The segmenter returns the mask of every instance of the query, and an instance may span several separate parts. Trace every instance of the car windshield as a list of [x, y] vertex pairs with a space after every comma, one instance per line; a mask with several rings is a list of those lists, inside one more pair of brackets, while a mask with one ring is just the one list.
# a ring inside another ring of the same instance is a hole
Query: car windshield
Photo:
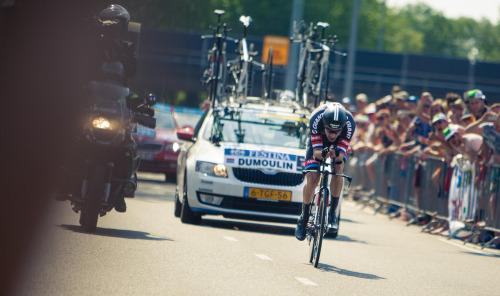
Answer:
[[179, 128], [189, 127], [194, 128], [196, 125], [198, 121], [203, 114], [202, 110], [198, 108], [186, 107], [175, 107], [174, 112], [175, 110], [175, 117]]
[[[308, 131], [307, 126], [307, 119], [295, 115], [274, 113], [262, 112], [258, 110], [244, 110], [237, 111], [231, 114], [226, 114], [217, 120], [218, 124], [216, 126], [219, 130], [219, 134], [220, 142], [233, 143], [242, 143], [304, 149], [306, 145], [307, 135]], [[213, 127], [214, 117], [212, 116], [208, 119], [210, 123], [205, 130], [204, 135], [204, 139], [212, 139], [212, 134], [217, 133], [217, 129]]]
[[174, 119], [171, 113], [164, 112], [156, 110], [155, 110], [156, 126], [158, 128], [171, 130], [176, 128]]

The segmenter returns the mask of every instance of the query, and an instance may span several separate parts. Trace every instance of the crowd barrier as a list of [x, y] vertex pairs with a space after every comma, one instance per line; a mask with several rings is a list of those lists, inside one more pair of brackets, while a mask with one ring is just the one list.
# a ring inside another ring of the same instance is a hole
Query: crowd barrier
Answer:
[[442, 159], [434, 158], [427, 158], [423, 160], [414, 156], [408, 157], [399, 152], [377, 157], [374, 163], [373, 183], [369, 177], [366, 160], [371, 156], [367, 153], [361, 153], [350, 157], [345, 169], [346, 174], [354, 178], [348, 193], [366, 206], [372, 204], [375, 208], [375, 214], [383, 209], [393, 218], [404, 212], [412, 214], [412, 218], [407, 225], [419, 223], [424, 225], [423, 231], [444, 223], [448, 223], [449, 231], [449, 239], [458, 236], [460, 232], [468, 234], [466, 242], [475, 242], [481, 244], [483, 248], [489, 246], [496, 241], [500, 241], [500, 237], [493, 235], [500, 232], [500, 165], [490, 165], [482, 167], [476, 173], [476, 168], [458, 155], [449, 166]]

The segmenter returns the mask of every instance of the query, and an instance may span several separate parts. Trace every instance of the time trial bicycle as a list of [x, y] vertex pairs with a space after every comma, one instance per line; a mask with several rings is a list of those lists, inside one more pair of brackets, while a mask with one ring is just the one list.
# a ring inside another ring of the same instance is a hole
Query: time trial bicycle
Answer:
[[[309, 219], [306, 228], [306, 240], [310, 248], [309, 262], [313, 264], [314, 268], [318, 266], [322, 245], [323, 238], [327, 235], [328, 229], [328, 206], [330, 201], [329, 176], [339, 176], [348, 180], [349, 184], [352, 182], [352, 178], [342, 174], [338, 174], [335, 172], [335, 168], [332, 164], [334, 160], [330, 159], [328, 160], [324, 159], [320, 164], [319, 170], [303, 170], [303, 173], [315, 172], [320, 174], [320, 180], [317, 191], [316, 191], [310, 208]], [[340, 204], [339, 202], [338, 208], [340, 208]], [[330, 171], [329, 167], [333, 168]]]

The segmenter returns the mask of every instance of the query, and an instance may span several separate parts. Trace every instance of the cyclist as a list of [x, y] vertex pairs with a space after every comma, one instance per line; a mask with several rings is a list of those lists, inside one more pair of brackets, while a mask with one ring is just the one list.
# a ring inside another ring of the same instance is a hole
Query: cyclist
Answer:
[[[335, 172], [341, 174], [343, 170], [350, 141], [355, 131], [355, 122], [352, 114], [339, 103], [328, 103], [318, 107], [312, 112], [309, 123], [310, 131], [310, 137], [307, 142], [305, 162], [305, 169], [308, 170], [316, 168], [319, 169], [320, 161], [330, 156], [334, 156], [334, 162]], [[297, 240], [304, 240], [306, 236], [306, 225], [309, 218], [309, 209], [314, 195], [314, 191], [318, 184], [320, 179], [320, 173], [310, 172], [306, 176], [306, 183], [303, 190], [303, 198], [302, 213], [298, 219], [295, 233]], [[337, 218], [334, 214], [338, 204], [343, 182], [342, 177], [336, 176], [332, 176], [330, 186], [331, 200], [328, 219], [329, 228], [334, 231], [338, 230], [338, 223]]]

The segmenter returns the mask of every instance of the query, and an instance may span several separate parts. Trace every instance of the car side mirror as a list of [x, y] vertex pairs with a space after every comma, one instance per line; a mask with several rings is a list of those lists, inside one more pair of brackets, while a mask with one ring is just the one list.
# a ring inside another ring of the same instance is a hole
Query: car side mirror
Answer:
[[194, 132], [193, 128], [189, 127], [185, 127], [177, 130], [177, 135], [179, 139], [189, 141], [193, 141]]

